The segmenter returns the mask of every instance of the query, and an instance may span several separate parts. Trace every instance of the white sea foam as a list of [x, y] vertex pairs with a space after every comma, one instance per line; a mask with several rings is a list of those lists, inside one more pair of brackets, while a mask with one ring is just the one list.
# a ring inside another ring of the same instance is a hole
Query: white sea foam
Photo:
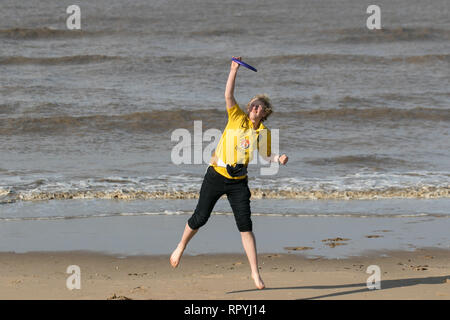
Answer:
[[8, 195], [10, 193], [10, 189], [8, 189], [0, 187], [0, 197], [2, 197]]

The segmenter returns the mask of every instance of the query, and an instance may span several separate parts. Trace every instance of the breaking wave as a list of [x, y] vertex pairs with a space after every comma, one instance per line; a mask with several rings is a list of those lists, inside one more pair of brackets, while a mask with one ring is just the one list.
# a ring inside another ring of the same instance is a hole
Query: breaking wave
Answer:
[[123, 58], [116, 56], [94, 55], [77, 55], [75, 56], [53, 57], [24, 57], [20, 56], [4, 57], [0, 57], [0, 65], [25, 65], [29, 64], [46, 65], [61, 65], [80, 64], [97, 63], [118, 60]]
[[294, 64], [322, 64], [337, 63], [342, 64], [346, 63], [353, 64], [357, 63], [364, 64], [381, 64], [404, 63], [417, 64], [441, 62], [450, 62], [450, 54], [434, 54], [415, 56], [397, 56], [387, 57], [363, 55], [339, 54], [301, 54], [299, 55], [287, 55], [273, 56], [265, 58], [261, 58], [253, 59], [258, 62], [256, 63], [263, 64], [268, 62], [276, 64], [285, 64], [289, 63]]
[[350, 43], [354, 44], [361, 43], [394, 42], [401, 41], [423, 41], [450, 40], [450, 30], [432, 28], [428, 27], [421, 27], [411, 28], [399, 27], [397, 28], [384, 28], [377, 30], [369, 30], [366, 28], [353, 28], [347, 29], [327, 30], [322, 32], [327, 34], [336, 35], [339, 37], [336, 42]]
[[[355, 200], [378, 199], [391, 199], [395, 198], [410, 199], [425, 199], [446, 198], [450, 198], [450, 187], [440, 187], [425, 186], [421, 187], [393, 187], [381, 189], [355, 190], [341, 190], [337, 191], [327, 190], [279, 190], [259, 188], [255, 188], [251, 190], [253, 199], [288, 199], [311, 200]], [[74, 191], [56, 191], [52, 192], [46, 191], [29, 191], [15, 193], [11, 192], [3, 195], [3, 203], [9, 203], [17, 201], [61, 200], [72, 199], [88, 199], [133, 200], [160, 199], [197, 199], [199, 195], [198, 191], [183, 191], [179, 190], [163, 191], [149, 191], [120, 189], [111, 191], [82, 191], [78, 190]]]
[[[192, 215], [192, 211], [175, 211], [166, 210], [158, 212], [128, 212], [114, 213], [92, 214], [85, 214], [62, 216], [57, 215], [55, 216], [33, 217], [0, 217], [0, 221], [8, 222], [13, 221], [41, 221], [64, 220], [100, 218], [124, 217], [155, 216], [161, 215], [168, 216], [187, 216]], [[350, 213], [332, 213], [316, 214], [312, 213], [306, 214], [280, 213], [266, 213], [252, 212], [252, 216], [269, 217], [284, 217], [307, 218], [316, 217], [321, 218], [325, 217], [342, 218], [415, 218], [420, 217], [447, 218], [449, 215], [432, 213], [392, 214], [372, 214]], [[233, 212], [227, 212], [213, 211], [211, 215], [224, 216], [234, 216]]]
[[[169, 129], [192, 127], [194, 120], [208, 119], [210, 124], [221, 122], [226, 119], [226, 113], [215, 109], [209, 110], [179, 110], [165, 111], [138, 112], [130, 114], [120, 115], [95, 115], [75, 117], [73, 116], [58, 116], [38, 118], [27, 117], [0, 119], [0, 134], [9, 135], [19, 134], [23, 133], [27, 134], [38, 133], [55, 134], [65, 132], [69, 133], [82, 130], [105, 131], [121, 130], [129, 132], [163, 132]], [[225, 123], [220, 124], [222, 127]]]
[[52, 29], [45, 27], [41, 28], [16, 28], [6, 29], [0, 30], [0, 38], [3, 38], [17, 40], [30, 40], [64, 38], [76, 38], [90, 36], [101, 36], [110, 33], [109, 31], [86, 31], [82, 30]]
[[[204, 125], [214, 128], [222, 128], [226, 123], [226, 114], [224, 110], [212, 109], [178, 109], [174, 110], [160, 110], [145, 112], [139, 112], [122, 115], [102, 115], [72, 116], [67, 115], [44, 117], [29, 117], [7, 118], [0, 119], [0, 134], [7, 135], [43, 133], [44, 134], [56, 134], [77, 132], [81, 130], [90, 131], [111, 131], [118, 130], [135, 133], [156, 132], [166, 132], [171, 129], [182, 128], [191, 128], [194, 121], [199, 120], [205, 121]], [[450, 121], [450, 109], [425, 108], [421, 107], [410, 109], [401, 109], [385, 107], [379, 108], [345, 108], [306, 110], [287, 112], [276, 112], [277, 118], [295, 120], [305, 119], [316, 120], [365, 120], [396, 121], [407, 120]]]

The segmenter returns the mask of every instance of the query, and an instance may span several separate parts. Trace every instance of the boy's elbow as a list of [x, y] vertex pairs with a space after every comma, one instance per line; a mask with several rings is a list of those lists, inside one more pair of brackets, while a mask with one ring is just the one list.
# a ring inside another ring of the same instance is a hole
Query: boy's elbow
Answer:
[[225, 101], [230, 103], [234, 103], [235, 101], [235, 99], [233, 95], [230, 95], [226, 94], [225, 97]]

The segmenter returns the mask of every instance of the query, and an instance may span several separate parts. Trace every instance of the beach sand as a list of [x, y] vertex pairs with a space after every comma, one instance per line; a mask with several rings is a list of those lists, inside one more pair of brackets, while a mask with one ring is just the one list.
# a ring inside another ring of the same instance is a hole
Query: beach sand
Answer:
[[[195, 300], [199, 299], [254, 300], [274, 299], [279, 300], [312, 299], [434, 299], [445, 300], [450, 299], [450, 250], [426, 248], [413, 251], [397, 251], [373, 252], [357, 257], [343, 259], [307, 258], [297, 251], [285, 254], [259, 254], [259, 261], [262, 277], [266, 285], [265, 290], [256, 290], [250, 276], [250, 269], [246, 256], [239, 254], [220, 254], [184, 255], [178, 268], [174, 269], [169, 265], [169, 255], [122, 257], [92, 252], [77, 251], [73, 252], [0, 253], [0, 299], [132, 299]], [[381, 271], [381, 290], [368, 290], [366, 283], [371, 274], [365, 272], [370, 265], [378, 265]], [[80, 266], [80, 289], [67, 290], [66, 281], [71, 275], [65, 272], [70, 265]]]

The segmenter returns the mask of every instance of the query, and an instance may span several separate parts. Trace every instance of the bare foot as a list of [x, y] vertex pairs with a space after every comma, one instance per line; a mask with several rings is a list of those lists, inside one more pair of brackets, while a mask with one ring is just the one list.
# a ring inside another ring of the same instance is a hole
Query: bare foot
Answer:
[[261, 290], [265, 288], [265, 285], [259, 274], [255, 275], [252, 275], [252, 277], [254, 281], [257, 288]]
[[180, 261], [182, 255], [184, 251], [184, 250], [182, 247], [178, 246], [177, 247], [173, 252], [170, 258], [170, 262], [173, 268], [176, 268], [178, 265]]

